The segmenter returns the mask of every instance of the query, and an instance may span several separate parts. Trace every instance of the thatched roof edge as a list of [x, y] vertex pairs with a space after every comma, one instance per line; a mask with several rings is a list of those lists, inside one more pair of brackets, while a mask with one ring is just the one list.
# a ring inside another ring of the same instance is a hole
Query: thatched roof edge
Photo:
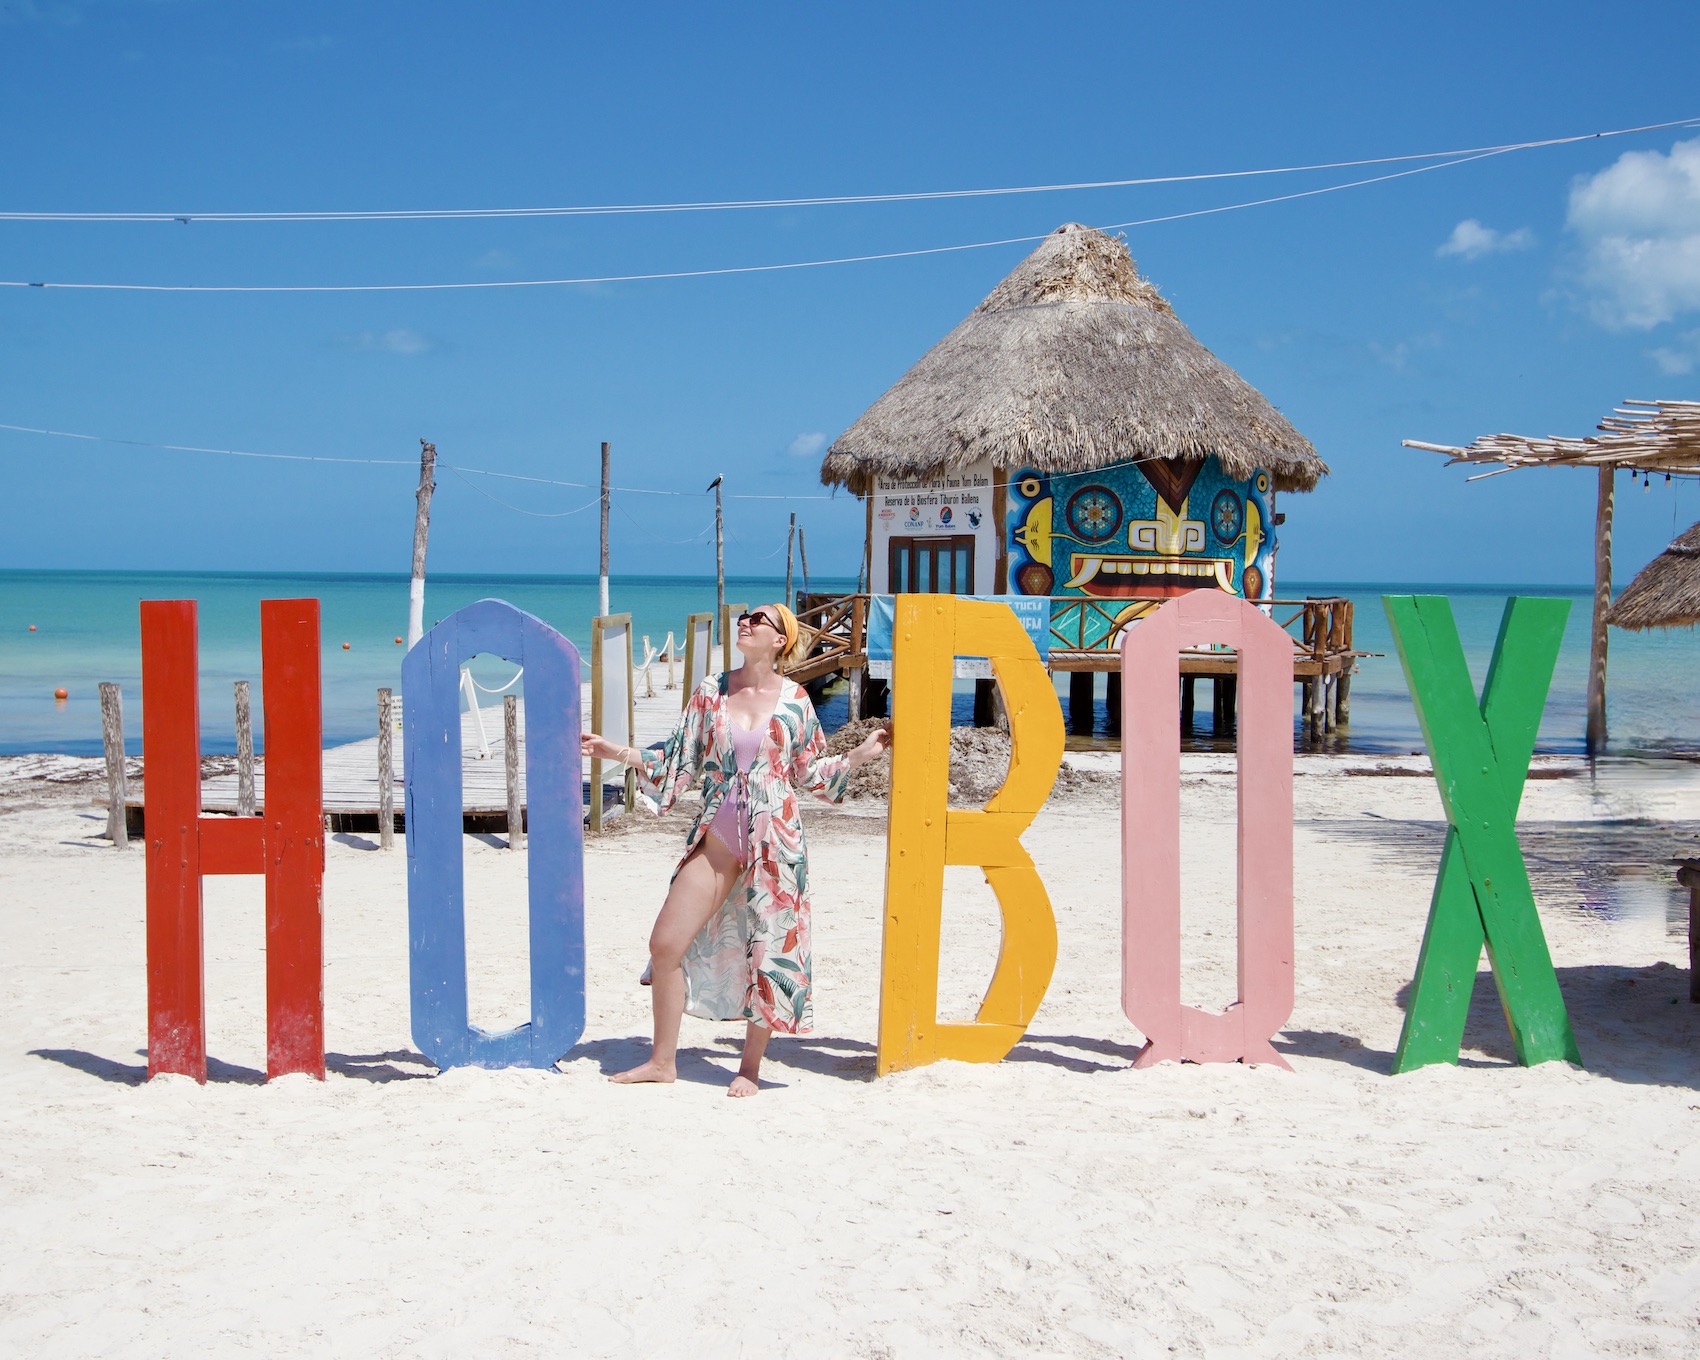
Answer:
[[1700, 621], [1700, 523], [1696, 523], [1674, 541], [1636, 576], [1606, 614], [1606, 622], [1633, 632], [1656, 627], [1693, 626]]
[[1260, 467], [1272, 473], [1279, 490], [1310, 490], [1329, 470], [1310, 443], [1252, 386], [1197, 341], [1150, 282], [1139, 275], [1122, 239], [1072, 223], [1053, 233], [834, 442], [822, 462], [821, 481], [865, 493], [875, 475], [910, 478], [963, 468], [986, 459], [1003, 468], [1030, 466], [1044, 472], [1080, 472], [1131, 460], [1220, 458], [1231, 477], [1244, 478]]

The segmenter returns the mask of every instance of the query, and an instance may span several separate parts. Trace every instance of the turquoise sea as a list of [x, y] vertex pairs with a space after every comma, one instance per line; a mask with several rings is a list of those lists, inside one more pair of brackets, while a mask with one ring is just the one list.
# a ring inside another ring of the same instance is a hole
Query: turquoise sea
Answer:
[[[258, 602], [265, 598], [312, 596], [321, 600], [324, 653], [324, 732], [327, 745], [358, 739], [374, 731], [377, 687], [398, 687], [402, 649], [392, 639], [405, 632], [408, 583], [403, 576], [120, 573], [0, 571], [0, 755], [47, 751], [94, 756], [101, 748], [97, 683], [109, 679], [124, 687], [127, 746], [140, 747], [139, 600], [188, 598], [199, 600], [203, 743], [207, 754], [234, 750], [232, 681], [253, 681], [257, 716], [260, 702]], [[1357, 647], [1383, 655], [1364, 659], [1354, 681], [1352, 722], [1332, 748], [1374, 753], [1420, 751], [1422, 743], [1380, 602], [1383, 592], [1444, 594], [1450, 597], [1478, 685], [1486, 670], [1504, 600], [1511, 593], [1568, 597], [1573, 610], [1541, 730], [1541, 751], [1577, 754], [1582, 748], [1591, 590], [1578, 588], [1282, 582], [1282, 598], [1339, 593], [1356, 600]], [[1685, 629], [1636, 635], [1613, 630], [1610, 647], [1609, 718], [1613, 751], [1671, 755], [1700, 751], [1700, 635]], [[495, 596], [535, 613], [566, 634], [588, 655], [590, 621], [596, 610], [596, 579], [577, 576], [435, 576], [427, 582], [426, 625], [475, 600]], [[670, 630], [682, 637], [687, 613], [713, 609], [713, 578], [629, 576], [612, 580], [612, 608], [633, 614], [634, 632], [660, 644]], [[783, 594], [783, 579], [729, 578], [727, 601], [757, 603]], [[475, 664], [475, 677], [492, 688], [508, 680], [513, 668], [493, 659]], [[821, 709], [828, 727], [844, 720], [842, 692]], [[812, 577], [813, 589], [852, 589], [852, 581]], [[65, 702], [52, 697], [58, 686], [70, 692]]]

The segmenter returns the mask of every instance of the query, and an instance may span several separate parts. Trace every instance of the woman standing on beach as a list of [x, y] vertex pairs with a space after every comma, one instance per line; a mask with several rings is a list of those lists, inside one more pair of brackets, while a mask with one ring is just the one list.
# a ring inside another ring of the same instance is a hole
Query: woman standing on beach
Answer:
[[738, 616], [739, 668], [706, 678], [691, 697], [678, 727], [660, 752], [619, 746], [596, 734], [583, 735], [583, 754], [636, 767], [644, 806], [661, 815], [701, 777], [703, 802], [650, 939], [654, 1041], [650, 1060], [611, 1079], [619, 1083], [673, 1082], [681, 1014], [747, 1021], [741, 1067], [727, 1094], [739, 1097], [756, 1094], [760, 1062], [773, 1031], [802, 1035], [812, 1028], [810, 917], [807, 858], [797, 796], [800, 790], [836, 803], [844, 797], [851, 771], [889, 748], [890, 732], [878, 729], [846, 756], [827, 756], [825, 738], [806, 692], [777, 668], [798, 644], [798, 621], [785, 605], [769, 604]]

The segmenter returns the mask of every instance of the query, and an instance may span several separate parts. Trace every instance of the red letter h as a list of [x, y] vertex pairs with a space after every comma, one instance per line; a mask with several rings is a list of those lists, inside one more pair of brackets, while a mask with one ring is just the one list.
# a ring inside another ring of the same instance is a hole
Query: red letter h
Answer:
[[261, 602], [265, 751], [263, 814], [249, 819], [201, 816], [196, 602], [144, 601], [141, 605], [149, 1034], [148, 1077], [171, 1072], [206, 1081], [201, 880], [205, 874], [262, 874], [266, 875], [267, 1078], [297, 1072], [324, 1078], [322, 946], [323, 813], [322, 809], [319, 608], [317, 600], [274, 600]]

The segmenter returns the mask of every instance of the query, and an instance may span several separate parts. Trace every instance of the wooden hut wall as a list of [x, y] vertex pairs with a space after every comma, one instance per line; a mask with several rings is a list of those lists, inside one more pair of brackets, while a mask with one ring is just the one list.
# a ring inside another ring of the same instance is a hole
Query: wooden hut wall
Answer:
[[995, 473], [989, 461], [958, 470], [942, 471], [925, 477], [903, 479], [876, 477], [873, 488], [870, 539], [870, 580], [873, 593], [944, 591], [948, 593], [992, 593], [995, 589], [1001, 538], [994, 509]]

